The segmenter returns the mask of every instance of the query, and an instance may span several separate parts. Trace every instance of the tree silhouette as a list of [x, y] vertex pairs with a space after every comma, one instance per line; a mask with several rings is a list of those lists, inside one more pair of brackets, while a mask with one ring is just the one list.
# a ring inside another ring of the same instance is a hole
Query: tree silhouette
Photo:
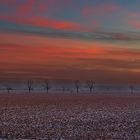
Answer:
[[95, 82], [91, 81], [93, 80], [89, 80], [86, 82], [90, 92], [90, 94], [93, 90]]
[[33, 90], [33, 81], [32, 80], [28, 80], [27, 83], [27, 85], [29, 93]]
[[50, 88], [50, 85], [48, 80], [44, 80], [44, 85], [47, 92], [47, 94]]
[[12, 89], [9, 85], [5, 85], [5, 87], [8, 93], [10, 93], [10, 92]]
[[77, 93], [79, 93], [80, 83], [80, 81], [79, 80], [75, 80], [74, 84], [75, 82], [75, 86]]
[[65, 87], [62, 87], [63, 94], [65, 91]]
[[64, 85], [62, 85], [62, 92], [64, 93], [66, 89]]
[[134, 92], [134, 86], [132, 85], [130, 86], [131, 94], [135, 93]]

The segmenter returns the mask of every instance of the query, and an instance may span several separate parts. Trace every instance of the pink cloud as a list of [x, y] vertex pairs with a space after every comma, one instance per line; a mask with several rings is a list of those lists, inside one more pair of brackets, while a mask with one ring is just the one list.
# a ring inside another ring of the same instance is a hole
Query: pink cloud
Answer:
[[1, 0], [0, 3], [1, 4], [3, 5], [12, 4], [17, 1], [15, 0]]
[[17, 11], [19, 14], [28, 14], [32, 9], [34, 5], [34, 0], [30, 0], [26, 1], [22, 4], [20, 5]]
[[130, 20], [129, 22], [128, 20], [128, 24], [133, 27], [137, 29], [140, 29], [140, 20], [133, 20], [135, 21]]
[[135, 18], [139, 18], [140, 17], [140, 13], [138, 12], [132, 12], [128, 14], [129, 16]]
[[82, 12], [84, 16], [90, 15], [93, 14], [102, 14], [106, 13], [115, 12], [119, 10], [119, 6], [114, 4], [103, 4], [105, 5], [101, 4], [103, 5], [100, 5], [96, 6], [98, 5], [90, 7], [89, 5], [89, 7], [85, 7]]
[[[60, 1], [56, 0], [47, 0], [46, 3], [47, 7], [60, 7], [66, 5], [64, 6], [69, 6], [74, 4], [73, 1], [69, 0], [65, 1], [67, 0], [58, 0]], [[44, 1], [45, 1], [46, 0], [44, 0]]]
[[37, 8], [39, 12], [43, 13], [44, 12], [49, 8], [45, 6], [47, 5], [44, 5], [44, 3], [39, 3], [38, 6], [38, 8]]
[[1, 14], [0, 19], [3, 20], [14, 23], [25, 24], [29, 25], [38, 26], [47, 27], [57, 29], [69, 30], [84, 31], [89, 31], [90, 29], [84, 25], [78, 22], [71, 21], [67, 21], [47, 18], [39, 17], [26, 18], [24, 17], [18, 17], [2, 16]]
[[136, 29], [140, 29], [140, 13], [136, 12], [130, 12], [132, 13], [128, 13], [126, 20], [127, 25], [128, 25]]
[[107, 17], [110, 18], [111, 18], [109, 14], [108, 16], [108, 13], [116, 12], [118, 11], [120, 7], [118, 5], [112, 4], [104, 4], [93, 6], [88, 6], [83, 8], [81, 13], [84, 18], [86, 18], [86, 19], [90, 24], [90, 25], [95, 27], [97, 30], [97, 28], [101, 28], [101, 24], [102, 24], [97, 18], [96, 20], [96, 16], [104, 15], [107, 14]]
[[37, 12], [45, 12], [49, 9], [54, 8], [53, 10], [56, 10], [59, 6], [60, 8], [62, 4], [67, 5], [71, 3], [68, 1], [67, 2], [62, 0], [58, 1], [59, 0], [46, 0], [48, 1], [42, 0], [25, 0], [19, 7], [18, 9], [17, 7], [17, 13], [22, 14], [28, 14], [33, 10], [35, 10]]

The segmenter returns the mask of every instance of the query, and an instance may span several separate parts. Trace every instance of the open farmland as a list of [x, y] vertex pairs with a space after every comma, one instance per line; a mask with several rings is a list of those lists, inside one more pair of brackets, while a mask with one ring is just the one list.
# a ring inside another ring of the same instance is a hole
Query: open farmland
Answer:
[[125, 139], [130, 140], [140, 140], [140, 96], [124, 95], [104, 95], [82, 94], [38, 94], [32, 93], [30, 94], [0, 94], [0, 138], [10, 139], [8, 140], [22, 139], [31, 140], [29, 139], [38, 140], [97, 140], [112, 140], [116, 139], [121, 140]]

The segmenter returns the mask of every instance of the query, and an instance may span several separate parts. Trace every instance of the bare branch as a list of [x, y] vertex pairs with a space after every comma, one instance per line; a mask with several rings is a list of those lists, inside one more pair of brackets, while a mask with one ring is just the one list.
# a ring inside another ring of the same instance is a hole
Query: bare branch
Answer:
[[90, 92], [91, 93], [94, 87], [95, 82], [91, 81], [93, 80], [89, 80], [86, 82]]
[[81, 81], [77, 80], [73, 83], [75, 83], [75, 87], [77, 91], [78, 94], [80, 86], [80, 82]]
[[33, 90], [33, 81], [32, 80], [28, 80], [27, 83], [27, 85], [29, 93]]
[[130, 86], [131, 94], [135, 93], [134, 92], [134, 86], [132, 85]]
[[10, 92], [12, 89], [9, 85], [5, 85], [5, 87], [8, 93], [10, 93]]
[[44, 85], [47, 92], [47, 94], [50, 88], [50, 85], [48, 80], [44, 80]]

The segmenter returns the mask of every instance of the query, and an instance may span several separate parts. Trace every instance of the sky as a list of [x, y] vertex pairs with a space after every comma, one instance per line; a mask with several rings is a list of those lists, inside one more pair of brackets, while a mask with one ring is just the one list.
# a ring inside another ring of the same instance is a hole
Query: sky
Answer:
[[19, 79], [49, 79], [92, 80], [98, 83], [118, 83], [116, 84], [140, 83], [140, 0], [0, 0], [0, 79], [8, 80]]

